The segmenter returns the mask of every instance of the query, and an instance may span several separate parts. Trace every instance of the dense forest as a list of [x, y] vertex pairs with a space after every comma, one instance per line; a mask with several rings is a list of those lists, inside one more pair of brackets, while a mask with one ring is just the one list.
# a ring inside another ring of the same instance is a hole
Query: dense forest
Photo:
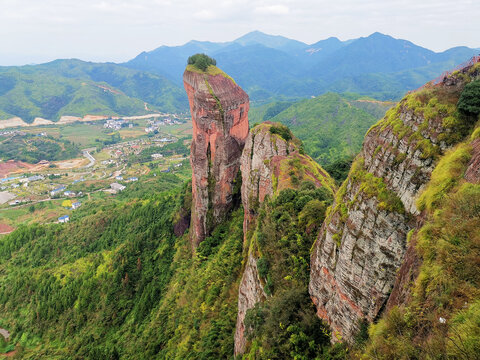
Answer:
[[[119, 202], [87, 204], [76, 213], [70, 224], [36, 225], [22, 227], [0, 241], [0, 292], [1, 312], [0, 326], [12, 332], [8, 350], [16, 348], [16, 358], [87, 359], [193, 359], [232, 358], [237, 308], [237, 294], [243, 259], [248, 249], [242, 251], [243, 233], [243, 209], [237, 208], [192, 254], [188, 234], [175, 233], [175, 225], [188, 215], [191, 202], [191, 187], [187, 183], [182, 188], [164, 183], [172, 189], [158, 194], [137, 192]], [[330, 193], [304, 181], [298, 190], [286, 189], [275, 198], [263, 203], [255, 233], [256, 245], [262, 253], [262, 276], [266, 279], [270, 300], [250, 312], [248, 317], [253, 326], [249, 337], [254, 340], [249, 358], [254, 358], [262, 348], [262, 358], [282, 359], [291, 354], [305, 357], [322, 350], [328, 354], [330, 348], [327, 330], [315, 316], [307, 291], [309, 267], [309, 252], [326, 208], [333, 198]], [[281, 328], [275, 325], [278, 315], [284, 320]]]

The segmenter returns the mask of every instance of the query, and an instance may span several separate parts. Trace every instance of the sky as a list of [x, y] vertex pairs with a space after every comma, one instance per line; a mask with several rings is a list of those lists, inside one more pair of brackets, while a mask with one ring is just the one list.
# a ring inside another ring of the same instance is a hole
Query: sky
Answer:
[[141, 52], [152, 50], [162, 45], [181, 45], [191, 40], [230, 41], [256, 29], [269, 34], [284, 36], [310, 44], [332, 36], [345, 40], [366, 36], [377, 31], [399, 38], [408, 40], [435, 51], [442, 51], [451, 47], [463, 45], [480, 49], [480, 0], [308, 0], [100, 0], [0, 0], [0, 65], [17, 65], [46, 62], [59, 58], [79, 58], [83, 60], [123, 62], [133, 58]]

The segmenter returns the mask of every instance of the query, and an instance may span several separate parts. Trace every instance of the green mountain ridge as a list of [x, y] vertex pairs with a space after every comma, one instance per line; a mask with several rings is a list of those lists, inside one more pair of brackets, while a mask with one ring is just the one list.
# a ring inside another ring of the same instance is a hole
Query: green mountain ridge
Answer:
[[[174, 224], [182, 220], [191, 207], [191, 186], [185, 184], [181, 190], [175, 184], [163, 192], [137, 194], [138, 198], [124, 198], [125, 202], [92, 203], [76, 211], [70, 224], [34, 225], [20, 228], [0, 241], [0, 326], [13, 333], [9, 344], [0, 342], [0, 349], [16, 349], [16, 357], [26, 359], [231, 359], [237, 312], [237, 294], [244, 258], [250, 250], [243, 247], [243, 210], [235, 209], [192, 254], [188, 233], [174, 235]], [[269, 295], [265, 302], [254, 307], [247, 315], [249, 349], [244, 359], [282, 359], [286, 358], [321, 359], [351, 359], [374, 356], [384, 359], [395, 358], [396, 354], [421, 358], [415, 336], [424, 322], [438, 323], [437, 306], [443, 306], [441, 316], [449, 317], [451, 306], [441, 289], [445, 285], [456, 294], [468, 294], [470, 307], [455, 313], [451, 327], [460, 334], [461, 344], [466, 341], [468, 354], [474, 354], [478, 346], [478, 275], [475, 271], [477, 243], [468, 240], [477, 238], [479, 185], [467, 184], [460, 178], [469, 155], [479, 134], [478, 128], [466, 135], [462, 143], [441, 159], [427, 188], [430, 195], [424, 196], [430, 207], [424, 227], [411, 238], [421, 243], [419, 250], [426, 260], [419, 283], [414, 289], [414, 302], [407, 307], [396, 308], [358, 336], [355, 344], [330, 344], [328, 327], [317, 318], [313, 306], [305, 289], [309, 271], [309, 250], [332, 199], [310, 183], [301, 183], [298, 190], [288, 189], [265, 201], [258, 209], [258, 226], [252, 234], [260, 256], [257, 264]], [[340, 97], [328, 93], [319, 103], [328, 109], [351, 108], [378, 115], [377, 102], [352, 95]], [[466, 279], [447, 276], [452, 266], [459, 266]], [[427, 301], [428, 319], [418, 314], [418, 301]], [[451, 346], [448, 359], [456, 358], [462, 352]], [[441, 227], [446, 220], [456, 229], [452, 234]], [[440, 326], [432, 339], [445, 339]], [[433, 343], [429, 349], [440, 352], [443, 348]], [[464, 303], [455, 301], [455, 307]], [[436, 240], [439, 233], [443, 240]]]
[[[113, 64], [101, 64], [89, 63], [77, 60], [57, 60], [53, 62], [40, 65], [17, 67], [0, 67], [0, 118], [5, 119], [17, 116], [28, 122], [32, 122], [36, 116], [55, 121], [64, 115], [78, 116], [93, 115], [140, 115], [155, 111], [176, 112], [184, 109], [185, 95], [175, 85], [160, 76], [139, 71], [129, 69]], [[148, 110], [145, 109], [145, 102], [148, 102]]]
[[363, 98], [356, 94], [344, 94], [328, 93], [318, 97], [293, 103], [289, 102], [279, 102], [254, 109], [250, 119], [252, 123], [269, 120], [287, 125], [295, 135], [303, 142], [306, 152], [321, 164], [326, 165], [353, 157], [360, 150], [364, 136], [368, 129], [384, 115], [386, 110], [394, 104], [390, 102], [382, 102], [367, 98]]

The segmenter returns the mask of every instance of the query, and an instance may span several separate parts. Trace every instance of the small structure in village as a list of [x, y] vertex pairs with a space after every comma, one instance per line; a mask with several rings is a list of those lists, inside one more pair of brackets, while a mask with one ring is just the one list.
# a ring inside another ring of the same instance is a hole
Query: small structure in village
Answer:
[[127, 187], [118, 183], [113, 183], [111, 184], [110, 185], [111, 189], [116, 193], [123, 191], [123, 190]]
[[69, 222], [70, 218], [69, 219], [69, 215], [64, 215], [58, 218], [58, 220], [59, 223], [65, 223]]

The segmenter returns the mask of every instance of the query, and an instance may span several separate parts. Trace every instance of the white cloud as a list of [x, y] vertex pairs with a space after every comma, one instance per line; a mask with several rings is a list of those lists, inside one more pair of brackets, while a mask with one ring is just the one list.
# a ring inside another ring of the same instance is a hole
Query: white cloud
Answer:
[[258, 14], [267, 15], [284, 15], [289, 14], [290, 10], [287, 6], [283, 5], [270, 5], [268, 6], [260, 6], [255, 8], [254, 12]]
[[214, 12], [210, 10], [201, 10], [201, 11], [194, 13], [193, 17], [196, 19], [203, 21], [205, 21], [212, 20], [216, 18], [216, 16]]
[[[480, 30], [480, 0], [388, 0], [242, 0], [30, 0], [0, 0], [0, 51], [10, 53], [9, 59], [19, 59], [21, 54], [32, 54], [25, 57], [25, 61], [33, 61], [34, 54], [38, 59], [80, 57], [89, 60], [119, 61], [128, 60], [144, 50], [151, 50], [161, 45], [179, 45], [191, 40], [229, 41], [253, 30], [284, 36], [310, 43], [335, 35], [343, 40], [363, 36], [379, 31], [436, 50], [442, 50], [459, 44], [478, 48], [480, 44], [478, 37]], [[0, 65], [8, 64], [2, 55]]]

